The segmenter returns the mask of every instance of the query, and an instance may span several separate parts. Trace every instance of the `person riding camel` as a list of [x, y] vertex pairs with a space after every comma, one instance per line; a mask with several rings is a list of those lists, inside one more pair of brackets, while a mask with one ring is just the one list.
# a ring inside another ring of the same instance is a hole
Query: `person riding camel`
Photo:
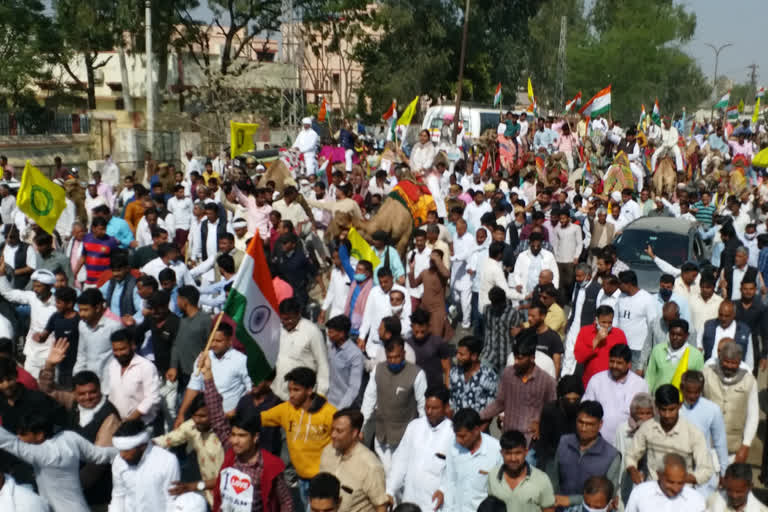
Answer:
[[677, 172], [683, 172], [683, 164], [682, 153], [678, 145], [679, 133], [677, 129], [671, 125], [671, 119], [666, 115], [663, 119], [663, 127], [661, 131], [661, 145], [657, 148], [652, 157], [652, 169], [655, 170], [657, 161], [660, 156], [669, 152], [673, 153], [675, 158]]

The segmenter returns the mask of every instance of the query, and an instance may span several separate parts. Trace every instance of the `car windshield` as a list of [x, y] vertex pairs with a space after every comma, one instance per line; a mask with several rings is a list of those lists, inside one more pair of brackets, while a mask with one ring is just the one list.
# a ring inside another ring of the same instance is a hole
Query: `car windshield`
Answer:
[[653, 265], [652, 260], [645, 251], [646, 247], [650, 244], [655, 255], [676, 267], [680, 267], [688, 258], [688, 237], [684, 235], [666, 232], [656, 232], [648, 230], [631, 229], [620, 235], [616, 242], [617, 252], [619, 259], [630, 265], [639, 263]]

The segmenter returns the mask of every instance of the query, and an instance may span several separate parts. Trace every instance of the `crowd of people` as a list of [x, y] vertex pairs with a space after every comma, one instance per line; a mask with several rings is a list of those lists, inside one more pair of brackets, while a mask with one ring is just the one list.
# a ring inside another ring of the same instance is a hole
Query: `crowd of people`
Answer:
[[[759, 420], [757, 373], [768, 364], [768, 181], [735, 196], [722, 184], [713, 191], [683, 180], [673, 195], [651, 197], [646, 186], [602, 197], [585, 181], [575, 188], [545, 187], [534, 174], [523, 175], [468, 157], [447, 163], [426, 129], [410, 149], [397, 148], [374, 169], [357, 150], [365, 128], [347, 121], [337, 135], [338, 144], [322, 141], [307, 118], [294, 144], [304, 163], [284, 185], [261, 180], [267, 168], [250, 156], [239, 165], [224, 154], [201, 160], [188, 153], [179, 169], [146, 156], [145, 168], [122, 178], [111, 160], [88, 181], [83, 212], [70, 198], [53, 234], [40, 230], [14, 203], [19, 178], [4, 157], [0, 199], [3, 242], [0, 265], [0, 511], [283, 511], [346, 512], [603, 511], [766, 511], [751, 491], [755, 477], [768, 484], [768, 449], [758, 477], [748, 463]], [[256, 379], [234, 320], [221, 313], [250, 243], [263, 245], [280, 310], [279, 350], [272, 374]], [[631, 261], [623, 262], [614, 242], [628, 224], [644, 216], [676, 216], [695, 224], [711, 248], [711, 260], [671, 265], [647, 247], [645, 256], [661, 271], [657, 294], [641, 288]], [[345, 228], [330, 234], [337, 214], [361, 223], [375, 218], [399, 180], [414, 178], [430, 189], [434, 206], [414, 229], [404, 254], [385, 228], [371, 233], [368, 259], [352, 246]], [[499, 125], [499, 133], [522, 149], [564, 153], [572, 168], [587, 132], [561, 119], [540, 119], [538, 129], [511, 114]], [[595, 131], [632, 153], [635, 133], [599, 117]], [[78, 176], [58, 161], [52, 177], [62, 185]], [[736, 152], [752, 134], [745, 124], [727, 145]], [[722, 136], [723, 126], [704, 127], [709, 145]], [[660, 130], [660, 145], [679, 132], [667, 122]]]

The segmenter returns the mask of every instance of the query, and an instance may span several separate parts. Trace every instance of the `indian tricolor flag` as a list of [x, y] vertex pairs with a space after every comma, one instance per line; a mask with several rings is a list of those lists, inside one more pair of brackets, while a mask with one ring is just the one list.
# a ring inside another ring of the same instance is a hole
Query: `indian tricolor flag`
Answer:
[[646, 109], [644, 104], [642, 104], [641, 109], [641, 114], [637, 125], [639, 129], [642, 125], [646, 117]]
[[737, 120], [739, 117], [739, 109], [737, 105], [735, 105], [727, 108], [726, 113], [726, 118], [730, 120]]
[[494, 96], [493, 106], [496, 107], [496, 106], [500, 106], [503, 98], [502, 91], [502, 86], [501, 82], [499, 82], [496, 89]]
[[396, 100], [393, 99], [392, 103], [389, 109], [382, 116], [382, 120], [386, 121], [388, 125], [387, 136], [386, 140], [390, 141], [395, 139], [395, 124], [397, 119]]
[[656, 98], [651, 116], [652, 121], [656, 124], [659, 125], [661, 121], [660, 106], [659, 108], [658, 98]]
[[281, 325], [278, 313], [278, 304], [271, 277], [265, 256], [261, 239], [257, 230], [252, 238], [227, 298], [223, 312], [231, 317], [236, 326], [236, 337], [246, 348], [248, 372], [254, 384], [263, 381], [274, 368], [278, 354]]
[[581, 114], [586, 117], [593, 117], [604, 114], [611, 110], [611, 87], [610, 85], [599, 92], [584, 105], [579, 112]]
[[756, 97], [759, 98], [763, 98], [764, 96], [765, 91], [764, 87], [761, 87], [757, 92]]
[[729, 89], [728, 92], [723, 96], [721, 98], [714, 106], [715, 109], [723, 109], [727, 108], [730, 100], [730, 95], [731, 91]]
[[580, 104], [582, 95], [581, 90], [574, 98], [566, 103], [565, 108], [565, 112], [567, 113], [573, 111], [574, 107]]

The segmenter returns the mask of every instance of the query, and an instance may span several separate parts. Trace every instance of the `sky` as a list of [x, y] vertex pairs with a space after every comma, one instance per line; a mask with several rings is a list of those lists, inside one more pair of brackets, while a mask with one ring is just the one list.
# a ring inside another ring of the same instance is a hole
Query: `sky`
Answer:
[[723, 50], [720, 54], [718, 74], [725, 75], [737, 83], [746, 83], [748, 79], [748, 65], [754, 63], [758, 65], [758, 87], [768, 86], [768, 54], [765, 50], [765, 22], [768, 18], [768, 0], [740, 0], [729, 2], [721, 0], [678, 0], [697, 15], [697, 26], [694, 39], [684, 46], [685, 50], [697, 60], [705, 75], [711, 79], [714, 73], [715, 56], [714, 51], [705, 44], [709, 43], [717, 47], [730, 42], [734, 45]]

